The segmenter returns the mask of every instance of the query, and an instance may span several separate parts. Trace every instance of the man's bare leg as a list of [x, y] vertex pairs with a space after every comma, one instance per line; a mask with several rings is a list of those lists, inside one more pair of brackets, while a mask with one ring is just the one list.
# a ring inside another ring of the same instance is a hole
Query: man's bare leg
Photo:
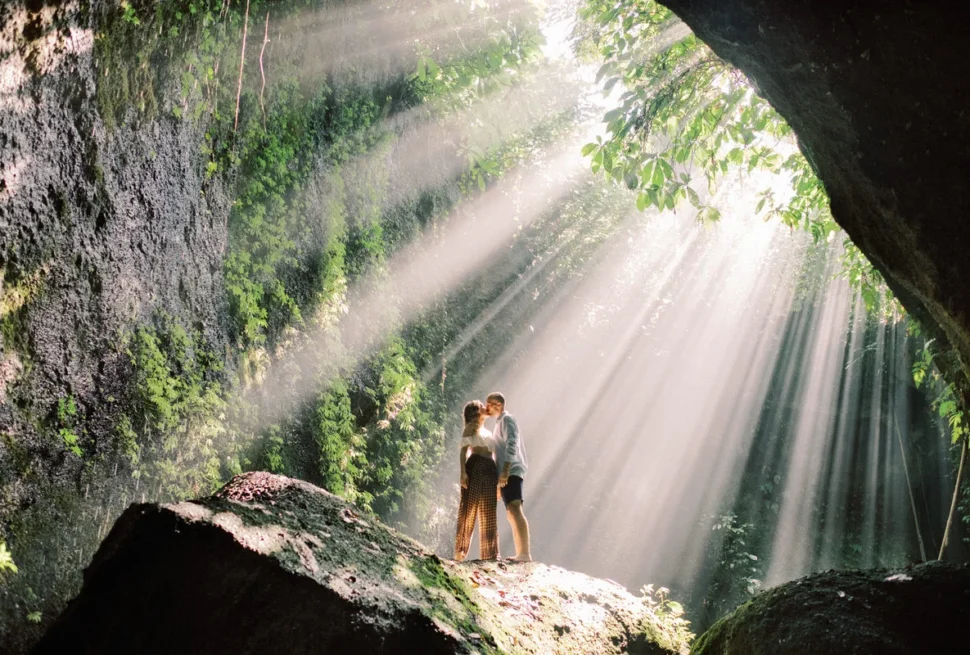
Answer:
[[[519, 531], [512, 512], [507, 506], [507, 518], [512, 529], [512, 535], [514, 543], [515, 553], [516, 555], [508, 559], [517, 559], [517, 557], [522, 551]], [[514, 501], [518, 504], [520, 501]]]
[[510, 559], [516, 561], [525, 562], [532, 561], [530, 546], [530, 542], [529, 525], [522, 509], [522, 500], [515, 500], [508, 505], [507, 510], [507, 515], [512, 529], [516, 550], [516, 556]]

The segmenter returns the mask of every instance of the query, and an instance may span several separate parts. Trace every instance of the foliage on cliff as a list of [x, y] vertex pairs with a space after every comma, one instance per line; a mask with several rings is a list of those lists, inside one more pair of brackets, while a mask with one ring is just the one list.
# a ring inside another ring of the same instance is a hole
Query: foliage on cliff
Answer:
[[[542, 124], [481, 131], [465, 125], [443, 151], [430, 142], [408, 154], [429, 173], [424, 185], [403, 189], [408, 173], [397, 160], [411, 145], [410, 134], [437, 121], [463, 127], [459, 113], [473, 111], [490, 95], [526, 84], [540, 45], [531, 6], [479, 13], [475, 28], [462, 30], [463, 49], [442, 48], [434, 35], [450, 31], [468, 9], [441, 2], [399, 3], [382, 10], [381, 20], [404, 33], [429, 35], [384, 54], [386, 34], [368, 32], [367, 7], [341, 2], [170, 0], [163, 2], [93, 3], [82, 11], [95, 27], [93, 57], [98, 120], [85, 157], [105, 212], [110, 212], [112, 171], [103, 170], [97, 144], [147, 139], [162, 127], [182, 135], [188, 160], [201, 166], [199, 196], [229, 197], [228, 213], [195, 216], [227, 234], [218, 324], [194, 308], [180, 285], [146, 301], [114, 337], [110, 358], [121, 375], [95, 394], [62, 387], [47, 416], [34, 421], [52, 442], [40, 453], [4, 435], [19, 476], [3, 483], [36, 490], [31, 505], [4, 512], [4, 640], [15, 625], [22, 648], [76, 588], [78, 571], [120, 511], [133, 499], [176, 499], [207, 493], [243, 469], [266, 468], [317, 482], [394, 522], [427, 508], [403, 506], [405, 496], [431, 501], [425, 490], [445, 441], [447, 391], [423, 375], [462, 324], [453, 300], [442, 296], [431, 313], [449, 318], [436, 324], [395, 319], [397, 299], [388, 298], [380, 310], [388, 326], [350, 357], [345, 356], [347, 309], [383, 283], [393, 254], [413, 241], [432, 241], [462, 204], [571, 123], [568, 111], [547, 113]], [[0, 388], [20, 400], [30, 369], [32, 299], [43, 293], [44, 269], [20, 270], [13, 258], [3, 264], [0, 313], [4, 352]], [[64, 462], [74, 479], [55, 481], [45, 478], [37, 459]], [[340, 39], [330, 39], [333, 20], [344, 26]], [[170, 292], [186, 301], [177, 307], [164, 299]]]
[[[766, 187], [756, 210], [768, 219], [776, 218], [792, 228], [806, 229], [818, 242], [830, 239], [837, 229], [824, 187], [795, 143], [791, 128], [738, 70], [718, 57], [667, 8], [652, 0], [626, 0], [619, 2], [588, 0], [580, 12], [586, 21], [581, 30], [586, 50], [603, 61], [596, 77], [606, 93], [619, 93], [618, 106], [603, 117], [608, 134], [585, 146], [583, 153], [590, 156], [592, 169], [638, 192], [638, 207], [673, 208], [684, 201], [692, 204], [700, 220], [718, 220], [717, 182], [730, 172], [763, 170], [788, 181], [787, 187]], [[894, 299], [879, 274], [846, 237], [845, 275], [854, 287], [860, 289], [869, 308], [892, 313]]]

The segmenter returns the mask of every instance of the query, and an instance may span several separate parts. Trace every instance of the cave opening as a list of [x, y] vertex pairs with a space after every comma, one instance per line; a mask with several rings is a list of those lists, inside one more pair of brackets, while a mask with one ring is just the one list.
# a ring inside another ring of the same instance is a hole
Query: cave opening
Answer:
[[[792, 112], [785, 81], [820, 63], [811, 58], [764, 73], [730, 37], [734, 30], [776, 31], [775, 23], [708, 22], [701, 3], [668, 2], [698, 33], [656, 2], [560, 1], [539, 10], [526, 0], [454, 3], [173, 2], [57, 7], [28, 2], [4, 15], [3, 153], [0, 186], [0, 478], [4, 491], [0, 557], [5, 643], [20, 651], [46, 627], [79, 585], [80, 573], [125, 506], [205, 496], [242, 471], [267, 470], [319, 484], [451, 557], [457, 505], [457, 445], [462, 404], [501, 389], [522, 428], [530, 456], [526, 501], [536, 559], [620, 582], [633, 591], [649, 583], [671, 588], [699, 630], [766, 588], [827, 568], [892, 567], [937, 558], [950, 509], [962, 424], [963, 321], [952, 272], [922, 245], [912, 251], [934, 267], [903, 266], [891, 258], [912, 245], [908, 227], [896, 241], [858, 218], [866, 200], [886, 215], [886, 194], [867, 187], [852, 202], [812, 124]], [[959, 522], [949, 538], [952, 557], [966, 557], [965, 531]], [[885, 187], [862, 151], [860, 169]], [[515, 550], [501, 515], [502, 552]]]

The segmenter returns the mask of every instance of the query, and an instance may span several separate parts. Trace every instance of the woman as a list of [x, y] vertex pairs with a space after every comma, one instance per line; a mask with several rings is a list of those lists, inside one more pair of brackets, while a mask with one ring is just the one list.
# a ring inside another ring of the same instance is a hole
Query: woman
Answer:
[[499, 559], [496, 512], [498, 474], [493, 457], [494, 445], [490, 432], [483, 427], [486, 414], [485, 404], [475, 399], [466, 404], [463, 410], [464, 424], [460, 445], [460, 473], [461, 493], [457, 524], [455, 548], [455, 560], [462, 561], [467, 556], [477, 518], [479, 524], [480, 558], [484, 560]]

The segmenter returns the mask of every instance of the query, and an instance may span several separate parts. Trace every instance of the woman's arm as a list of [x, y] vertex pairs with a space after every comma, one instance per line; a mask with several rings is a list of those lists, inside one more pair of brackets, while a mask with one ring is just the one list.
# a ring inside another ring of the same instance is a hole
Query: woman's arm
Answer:
[[460, 452], [460, 484], [462, 488], [467, 488], [468, 484], [468, 478], [467, 473], [465, 468], [465, 464], [467, 456], [468, 446], [462, 446]]

